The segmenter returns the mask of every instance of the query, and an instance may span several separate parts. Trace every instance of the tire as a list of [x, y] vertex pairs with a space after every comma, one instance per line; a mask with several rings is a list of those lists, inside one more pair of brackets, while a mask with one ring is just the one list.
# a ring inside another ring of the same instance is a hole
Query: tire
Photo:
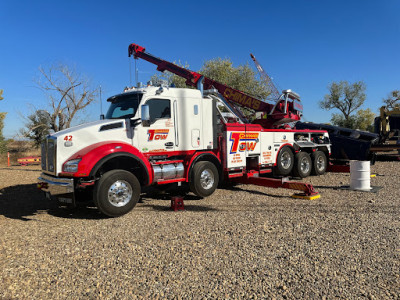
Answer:
[[374, 122], [374, 133], [380, 134], [381, 130], [380, 128], [381, 124], [381, 120], [380, 117], [375, 117]]
[[293, 169], [293, 173], [294, 177], [297, 177], [304, 178], [309, 176], [311, 172], [312, 168], [312, 162], [311, 158], [309, 154], [305, 152], [300, 152], [296, 154], [295, 159], [295, 164]]
[[294, 164], [294, 157], [293, 153], [289, 147], [285, 146], [279, 151], [277, 159], [277, 166], [274, 168], [275, 174], [285, 176], [289, 175], [292, 171]]
[[97, 183], [94, 190], [94, 202], [101, 213], [111, 217], [117, 217], [125, 214], [132, 210], [140, 198], [141, 188], [140, 184], [136, 176], [129, 172], [124, 170], [113, 170], [105, 173]]
[[312, 165], [311, 174], [314, 175], [322, 175], [326, 172], [328, 164], [327, 158], [324, 152], [320, 151], [317, 151], [312, 154]]
[[196, 163], [193, 169], [190, 184], [190, 190], [196, 195], [200, 197], [206, 197], [211, 195], [216, 189], [218, 185], [219, 181], [219, 175], [218, 171], [216, 167], [213, 163], [206, 161], [201, 161]]

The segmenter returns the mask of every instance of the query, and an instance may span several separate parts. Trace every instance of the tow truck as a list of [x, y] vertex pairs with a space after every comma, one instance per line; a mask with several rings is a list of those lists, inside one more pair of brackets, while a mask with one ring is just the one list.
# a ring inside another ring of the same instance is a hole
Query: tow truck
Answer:
[[[290, 123], [300, 120], [302, 115], [302, 106], [299, 95], [290, 90], [284, 90], [276, 103], [268, 103], [231, 87], [152, 55], [139, 45], [131, 44], [128, 49], [130, 56], [143, 59], [156, 65], [158, 71], [169, 71], [185, 78], [188, 85], [198, 89], [176, 88], [162, 85], [130, 88], [123, 93], [107, 98], [110, 106], [104, 119], [63, 130], [48, 136], [42, 146], [42, 172], [37, 186], [45, 192], [47, 197], [69, 205], [74, 205], [83, 200], [92, 200], [103, 214], [114, 217], [128, 213], [138, 202], [143, 187], [151, 185], [164, 185], [168, 184], [187, 185], [194, 194], [204, 198], [211, 195], [222, 181], [228, 181], [301, 191], [297, 196], [312, 199], [320, 196], [309, 183], [290, 181], [289, 176], [303, 178], [313, 174], [320, 175], [326, 172], [330, 151], [329, 134], [323, 130], [299, 130], [291, 128]], [[240, 106], [254, 110], [259, 117], [251, 122], [240, 112]], [[228, 117], [221, 112], [221, 108], [232, 116]]]

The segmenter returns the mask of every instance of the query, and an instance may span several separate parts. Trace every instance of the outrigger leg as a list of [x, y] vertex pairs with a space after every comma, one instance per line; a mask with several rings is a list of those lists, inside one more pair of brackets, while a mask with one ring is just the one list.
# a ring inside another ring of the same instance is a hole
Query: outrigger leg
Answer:
[[231, 180], [239, 183], [256, 185], [261, 186], [276, 188], [283, 188], [301, 191], [303, 193], [297, 193], [290, 196], [293, 198], [297, 198], [310, 200], [314, 200], [320, 198], [320, 194], [314, 190], [314, 187], [310, 184], [302, 182], [298, 182], [290, 181], [286, 178], [279, 179], [262, 177], [250, 177], [245, 176], [241, 177], [232, 178]]

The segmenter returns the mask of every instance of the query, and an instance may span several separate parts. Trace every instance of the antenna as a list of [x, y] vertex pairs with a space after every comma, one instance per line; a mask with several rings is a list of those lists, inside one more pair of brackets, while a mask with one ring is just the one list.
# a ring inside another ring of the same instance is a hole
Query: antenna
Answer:
[[138, 71], [136, 63], [137, 63], [137, 59], [135, 59], [135, 82], [137, 87], [138, 81]]
[[280, 94], [277, 88], [270, 77], [265, 71], [252, 53], [250, 55], [260, 75], [260, 78], [264, 81], [268, 88], [270, 92], [270, 96], [269, 94], [267, 98], [269, 101], [270, 99], [276, 101], [280, 96]]
[[131, 65], [131, 61], [130, 57], [128, 57], [129, 69], [129, 78], [130, 76], [129, 84], [130, 88], [132, 85], [132, 78]]
[[102, 106], [102, 89], [100, 84], [100, 107], [101, 115], [103, 115]]

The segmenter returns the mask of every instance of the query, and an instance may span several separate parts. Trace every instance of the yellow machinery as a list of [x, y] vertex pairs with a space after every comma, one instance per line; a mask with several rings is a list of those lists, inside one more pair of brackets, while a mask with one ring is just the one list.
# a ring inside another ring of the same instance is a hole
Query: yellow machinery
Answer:
[[[396, 149], [400, 152], [400, 106], [398, 105], [393, 108], [389, 109], [385, 106], [380, 107], [380, 116], [375, 118], [375, 133], [378, 133], [380, 137], [379, 145], [377, 145], [371, 148], [372, 151], [391, 151]], [[390, 140], [397, 140], [396, 144], [388, 142]]]
[[375, 129], [376, 133], [380, 134], [380, 136], [386, 140], [390, 139], [394, 137], [396, 133], [396, 131], [400, 131], [400, 106], [396, 106], [392, 109], [388, 109], [385, 105], [380, 108], [380, 116], [375, 119]]

